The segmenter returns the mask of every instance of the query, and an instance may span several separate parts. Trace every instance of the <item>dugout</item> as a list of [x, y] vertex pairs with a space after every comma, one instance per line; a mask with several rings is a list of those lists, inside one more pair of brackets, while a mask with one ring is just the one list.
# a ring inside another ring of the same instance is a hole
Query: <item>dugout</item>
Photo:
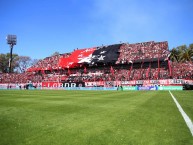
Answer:
[[193, 85], [189, 84], [184, 84], [183, 86], [183, 90], [193, 90]]

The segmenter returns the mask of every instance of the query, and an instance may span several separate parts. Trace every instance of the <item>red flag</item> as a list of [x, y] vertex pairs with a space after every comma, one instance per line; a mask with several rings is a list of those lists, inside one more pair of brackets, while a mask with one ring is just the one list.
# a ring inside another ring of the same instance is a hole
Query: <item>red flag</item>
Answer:
[[170, 60], [168, 58], [168, 61], [169, 73], [170, 78], [172, 75], [172, 69], [170, 64]]
[[150, 79], [149, 78], [149, 74], [151, 65], [151, 63], [150, 61], [149, 66], [146, 73], [146, 78]]
[[94, 83], [95, 81], [95, 73], [94, 75]]
[[159, 56], [158, 59], [158, 69], [156, 78], [159, 79], [160, 69], [160, 65]]
[[62, 68], [66, 68], [70, 67], [73, 63], [71, 59], [69, 58], [71, 57], [67, 57], [63, 58], [63, 57], [59, 59], [59, 61], [58, 66]]
[[45, 72], [42, 68], [41, 73], [44, 74], [45, 74]]
[[133, 62], [132, 64], [129, 71], [128, 76], [130, 77], [131, 72], [133, 67]]
[[68, 68], [68, 67], [72, 68], [78, 66], [82, 63], [86, 63], [85, 62], [89, 63], [92, 56], [92, 53], [97, 49], [95, 48], [89, 48], [87, 49], [78, 49], [73, 51], [70, 55], [66, 57], [62, 57], [59, 59], [58, 66], [62, 68]]
[[141, 75], [143, 74], [141, 74], [144, 61], [143, 59], [143, 62], [141, 64], [141, 68], [139, 74], [138, 79], [141, 79]]
[[114, 74], [114, 70], [112, 66], [111, 66], [110, 70], [111, 74], [115, 75]]
[[84, 72], [86, 75], [87, 71], [86, 67], [84, 67], [84, 68]]
[[72, 74], [71, 73], [70, 69], [68, 67], [68, 75]]

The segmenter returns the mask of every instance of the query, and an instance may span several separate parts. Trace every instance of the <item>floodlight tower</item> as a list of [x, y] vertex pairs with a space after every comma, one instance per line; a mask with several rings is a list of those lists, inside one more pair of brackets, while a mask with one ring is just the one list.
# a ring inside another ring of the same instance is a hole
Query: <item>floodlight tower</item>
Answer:
[[11, 73], [12, 65], [12, 56], [13, 46], [16, 45], [17, 40], [17, 36], [15, 35], [7, 35], [6, 40], [7, 40], [7, 44], [11, 45], [10, 46], [10, 52], [9, 65], [9, 73]]

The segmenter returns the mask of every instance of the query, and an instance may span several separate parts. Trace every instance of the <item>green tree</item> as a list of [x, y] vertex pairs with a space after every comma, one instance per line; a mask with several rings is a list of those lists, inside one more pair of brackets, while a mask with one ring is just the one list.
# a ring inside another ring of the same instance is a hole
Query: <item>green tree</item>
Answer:
[[[9, 64], [10, 54], [8, 53], [6, 54], [0, 54], [0, 72], [5, 73], [7, 73], [9, 68]], [[11, 72], [13, 72], [13, 71], [17, 65], [17, 63], [16, 63], [18, 55], [17, 54], [13, 54], [12, 57], [12, 68]]]
[[9, 59], [6, 54], [0, 54], [0, 72], [4, 73], [8, 72], [8, 65]]
[[193, 44], [191, 44], [190, 43], [189, 48], [191, 52], [190, 55], [191, 53], [191, 61], [193, 61]]
[[193, 44], [190, 44], [188, 48], [186, 45], [182, 45], [172, 49], [170, 52], [171, 52], [170, 58], [172, 61], [183, 62], [188, 61], [192, 61], [193, 59]]
[[190, 48], [193, 52], [193, 43], [189, 45], [189, 50]]
[[179, 57], [180, 61], [182, 62], [191, 61], [192, 59], [193, 54], [192, 56], [193, 53], [191, 49], [186, 49], [182, 51], [181, 50]]
[[171, 53], [170, 57], [170, 61], [171, 60], [174, 62], [178, 62], [179, 60], [179, 56], [178, 58], [179, 53], [177, 49], [175, 48], [174, 48], [169, 52]]

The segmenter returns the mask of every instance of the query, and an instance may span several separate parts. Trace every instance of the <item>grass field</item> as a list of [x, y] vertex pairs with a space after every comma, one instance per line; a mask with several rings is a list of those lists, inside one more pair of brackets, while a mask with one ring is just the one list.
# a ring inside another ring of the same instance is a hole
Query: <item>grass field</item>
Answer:
[[[32, 90], [0, 90], [0, 145], [193, 145], [193, 138], [174, 102], [168, 91], [86, 91]], [[193, 91], [171, 91], [189, 117], [193, 120]]]

